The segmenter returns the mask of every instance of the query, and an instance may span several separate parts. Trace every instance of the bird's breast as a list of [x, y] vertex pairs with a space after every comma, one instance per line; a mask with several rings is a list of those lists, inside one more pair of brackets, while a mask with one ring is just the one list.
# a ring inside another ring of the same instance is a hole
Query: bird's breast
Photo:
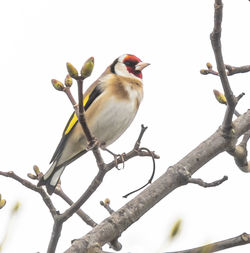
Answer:
[[105, 143], [104, 146], [108, 146], [121, 136], [123, 132], [127, 129], [133, 120], [137, 112], [141, 99], [138, 95], [132, 92], [128, 94], [130, 95], [129, 99], [120, 99], [115, 96], [111, 96], [107, 98], [104, 96], [100, 98], [98, 105], [92, 107], [90, 111], [86, 112], [90, 114], [89, 120], [88, 118], [88, 123], [92, 132], [97, 138], [101, 143]]

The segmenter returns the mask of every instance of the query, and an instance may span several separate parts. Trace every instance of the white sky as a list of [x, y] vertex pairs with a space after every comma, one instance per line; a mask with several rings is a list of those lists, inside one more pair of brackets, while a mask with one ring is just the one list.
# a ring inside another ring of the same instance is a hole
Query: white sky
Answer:
[[[214, 59], [209, 37], [213, 24], [213, 0], [146, 1], [132, 0], [85, 1], [75, 0], [71, 1], [59, 0], [53, 1], [9, 0], [0, 2], [0, 29], [1, 33], [0, 60], [1, 86], [0, 99], [2, 124], [0, 129], [1, 167], [3, 171], [13, 170], [24, 178], [28, 172], [32, 172], [32, 165], [37, 164], [44, 173], [48, 169], [49, 161], [59, 141], [64, 127], [72, 111], [71, 105], [63, 94], [55, 91], [49, 81], [53, 78], [64, 80], [66, 73], [65, 63], [69, 61], [79, 68], [90, 55], [95, 57], [95, 67], [92, 77], [85, 82], [86, 86], [96, 79], [113, 60], [124, 53], [131, 53], [152, 64], [144, 72], [144, 87], [145, 97], [138, 114], [129, 129], [110, 149], [118, 153], [129, 151], [137, 137], [142, 123], [149, 127], [144, 137], [142, 145], [156, 151], [162, 157], [157, 163], [157, 177], [213, 133], [222, 121], [225, 108], [214, 100], [212, 89], [222, 90], [219, 80], [216, 76], [203, 76], [198, 72], [209, 61], [214, 65]], [[173, 192], [145, 215], [124, 233], [120, 239], [124, 253], [157, 253], [191, 248], [210, 242], [226, 239], [250, 231], [250, 223], [248, 216], [250, 206], [248, 197], [250, 176], [238, 170], [232, 159], [227, 153], [220, 155], [206, 165], [195, 175], [209, 182], [219, 179], [225, 175], [229, 175], [229, 180], [219, 187], [206, 189], [193, 185], [183, 187]], [[46, 252], [53, 223], [49, 212], [43, 203], [39, 195], [25, 188], [13, 180], [0, 177], [0, 192], [7, 201], [5, 208], [0, 210], [0, 241], [3, 236], [11, 207], [17, 201], [21, 201], [21, 210], [12, 222], [6, 244], [2, 252]], [[126, 163], [125, 170], [118, 171], [115, 169], [108, 174], [100, 188], [82, 209], [98, 223], [107, 217], [107, 212], [99, 205], [99, 201], [107, 197], [111, 199], [111, 207], [116, 210], [127, 202], [122, 195], [144, 184], [151, 175], [151, 158], [137, 158]], [[226, 0], [224, 4], [223, 37], [223, 51], [226, 64], [238, 66], [250, 64], [250, 37], [249, 33], [250, 11], [250, 3], [246, 0]], [[97, 171], [92, 154], [89, 153], [66, 168], [62, 178], [63, 188], [72, 199], [76, 200], [91, 181]], [[91, 229], [75, 215], [64, 225], [57, 252], [61, 252], [69, 247], [71, 240], [80, 237]], [[236, 95], [244, 91], [247, 95], [239, 102], [238, 111], [242, 113], [249, 108], [250, 94], [249, 82], [250, 74], [245, 74], [230, 77], [230, 83]], [[179, 218], [183, 218], [183, 228], [179, 237], [171, 243], [167, 242], [168, 233], [174, 221]], [[57, 208], [63, 211], [68, 206], [56, 196], [51, 197]], [[250, 245], [228, 250], [226, 252], [246, 252], [250, 250]], [[107, 161], [112, 159], [106, 155]]]

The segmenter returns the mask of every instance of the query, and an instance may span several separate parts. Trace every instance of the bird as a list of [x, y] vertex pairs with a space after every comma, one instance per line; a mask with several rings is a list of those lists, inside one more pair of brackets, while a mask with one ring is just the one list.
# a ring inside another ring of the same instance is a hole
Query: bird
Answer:
[[[118, 139], [130, 125], [135, 117], [143, 97], [143, 85], [142, 70], [150, 64], [142, 61], [134, 55], [130, 54], [124, 54], [114, 60], [112, 64], [108, 66], [101, 76], [90, 86], [83, 95], [83, 102], [86, 121], [91, 132], [97, 139], [101, 147], [105, 148]], [[66, 166], [87, 152], [88, 141], [78, 120], [75, 111], [71, 116], [63, 132], [62, 137], [54, 153], [50, 162], [51, 165], [48, 171], [40, 178], [37, 186], [45, 185], [49, 196], [55, 191], [55, 188]]]

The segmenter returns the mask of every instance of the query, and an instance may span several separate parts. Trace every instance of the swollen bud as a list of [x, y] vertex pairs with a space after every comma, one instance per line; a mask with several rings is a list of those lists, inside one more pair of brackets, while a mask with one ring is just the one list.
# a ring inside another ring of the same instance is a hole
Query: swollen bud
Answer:
[[71, 87], [73, 82], [72, 77], [69, 75], [67, 75], [64, 82], [66, 86], [67, 87]]
[[223, 94], [217, 90], [213, 90], [213, 92], [217, 101], [222, 104], [225, 104], [226, 106], [227, 102], [226, 97], [223, 95], [225, 94]]
[[109, 205], [110, 203], [110, 199], [106, 198], [104, 201], [105, 206], [106, 205]]
[[210, 72], [209, 71], [205, 69], [201, 69], [200, 72], [201, 74], [206, 75]]
[[212, 64], [208, 62], [206, 65], [209, 70], [213, 69], [212, 68]]
[[90, 57], [84, 64], [81, 70], [81, 77], [86, 78], [90, 76], [94, 67], [94, 58], [92, 57]]
[[64, 84], [57, 80], [56, 79], [52, 79], [51, 81], [54, 88], [59, 91], [63, 91], [65, 87], [64, 88]]
[[27, 175], [30, 179], [35, 180], [38, 178], [37, 176], [32, 174], [33, 173], [28, 173]]
[[34, 171], [37, 176], [40, 174], [41, 174], [41, 173], [38, 166], [36, 165], [34, 165], [33, 168]]
[[66, 64], [68, 72], [71, 77], [75, 79], [78, 78], [78, 72], [76, 68], [70, 63], [67, 62]]

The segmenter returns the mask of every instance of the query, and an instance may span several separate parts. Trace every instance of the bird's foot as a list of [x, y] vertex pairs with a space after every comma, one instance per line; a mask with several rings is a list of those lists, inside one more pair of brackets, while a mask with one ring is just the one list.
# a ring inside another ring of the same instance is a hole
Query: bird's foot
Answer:
[[[108, 149], [102, 145], [100, 146], [102, 150], [106, 151], [111, 154], [114, 158], [116, 166], [115, 164], [115, 166], [118, 170], [123, 169], [124, 169], [125, 165], [125, 156], [126, 154], [124, 153], [120, 154], [116, 154]], [[120, 160], [121, 158], [122, 168], [118, 168], [120, 167], [118, 166], [120, 162], [118, 162], [119, 158]]]
[[88, 142], [88, 144], [86, 150], [88, 151], [94, 149], [95, 147], [99, 147], [99, 141], [94, 137], [92, 141]]

